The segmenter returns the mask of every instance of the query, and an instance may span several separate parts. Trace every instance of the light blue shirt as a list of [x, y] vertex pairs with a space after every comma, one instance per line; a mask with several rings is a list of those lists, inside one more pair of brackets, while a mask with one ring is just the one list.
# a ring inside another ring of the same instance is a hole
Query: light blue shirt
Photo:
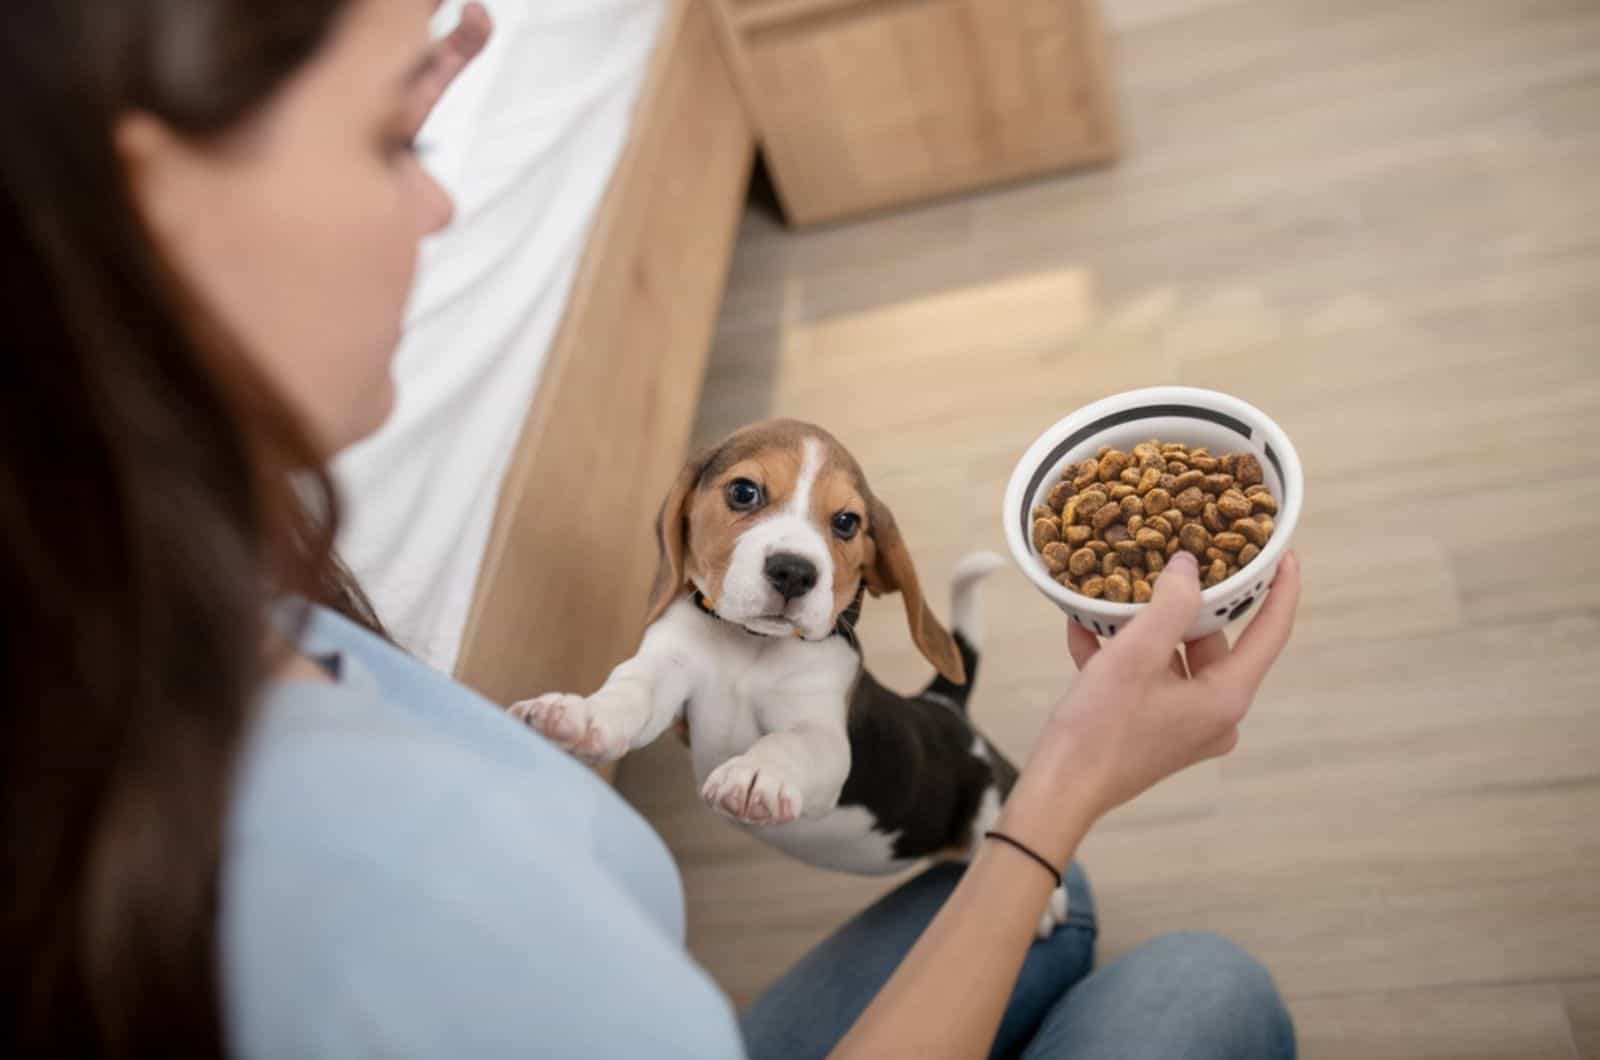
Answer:
[[227, 827], [220, 930], [224, 1006], [230, 1050], [244, 1058], [391, 1056], [468, 1057], [736, 1057], [743, 1053], [734, 1012], [710, 978], [685, 953], [682, 885], [663, 841], [608, 785], [488, 702], [331, 612], [316, 610], [301, 645], [308, 654], [335, 659], [337, 682], [285, 681], [270, 687], [246, 747]]

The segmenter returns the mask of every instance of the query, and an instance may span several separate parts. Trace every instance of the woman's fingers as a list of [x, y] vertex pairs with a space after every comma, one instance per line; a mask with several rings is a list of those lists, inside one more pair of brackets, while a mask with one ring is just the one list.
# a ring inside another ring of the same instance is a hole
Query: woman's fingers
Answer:
[[1300, 594], [1300, 566], [1297, 554], [1291, 551], [1282, 560], [1265, 602], [1234, 645], [1225, 665], [1225, 671], [1230, 678], [1238, 681], [1252, 694], [1259, 685], [1289, 639]]
[[1190, 676], [1199, 676], [1204, 670], [1229, 656], [1229, 646], [1225, 634], [1219, 631], [1187, 643], [1185, 649]]
[[1094, 634], [1074, 620], [1068, 620], [1068, 642], [1069, 650], [1079, 670], [1083, 670], [1100, 648], [1099, 640]]

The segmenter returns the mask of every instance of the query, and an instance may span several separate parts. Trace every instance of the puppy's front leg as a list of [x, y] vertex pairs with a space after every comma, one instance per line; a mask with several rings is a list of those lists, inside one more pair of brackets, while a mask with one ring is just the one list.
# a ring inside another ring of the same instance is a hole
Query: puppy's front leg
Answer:
[[694, 683], [694, 655], [684, 641], [674, 608], [648, 629], [638, 653], [615, 668], [601, 688], [590, 697], [553, 693], [512, 704], [508, 712], [542, 733], [547, 739], [592, 765], [611, 762], [654, 741], [680, 716]]
[[802, 817], [820, 817], [835, 808], [852, 763], [849, 741], [842, 725], [814, 721], [763, 736], [748, 751], [723, 763], [711, 772], [702, 787], [702, 799], [715, 810], [742, 822], [758, 825], [784, 824]]

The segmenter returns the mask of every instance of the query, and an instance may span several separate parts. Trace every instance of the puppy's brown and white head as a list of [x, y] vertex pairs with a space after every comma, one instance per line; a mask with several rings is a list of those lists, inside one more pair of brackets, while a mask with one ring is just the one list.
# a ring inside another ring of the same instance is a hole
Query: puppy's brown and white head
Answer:
[[704, 594], [720, 617], [758, 633], [820, 640], [830, 635], [864, 583], [874, 595], [901, 592], [913, 641], [939, 672], [960, 684], [966, 677], [958, 648], [926, 604], [910, 555], [889, 509], [873, 495], [857, 462], [828, 432], [809, 424], [777, 419], [747, 427], [691, 458], [678, 476], [662, 508], [659, 526], [661, 557], [648, 620], [653, 622], [690, 586]]

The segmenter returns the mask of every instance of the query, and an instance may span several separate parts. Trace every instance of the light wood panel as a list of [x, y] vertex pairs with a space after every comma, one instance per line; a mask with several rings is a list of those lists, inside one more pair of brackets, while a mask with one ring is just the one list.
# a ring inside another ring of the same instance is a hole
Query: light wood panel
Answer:
[[[1012, 463], [1040, 429], [1081, 403], [1128, 386], [1178, 381], [1234, 391], [1272, 412], [1298, 443], [1309, 480], [1299, 533], [1308, 586], [1295, 640], [1261, 695], [1236, 754], [1179, 776], [1102, 823], [1083, 853], [1099, 895], [1107, 956], [1166, 929], [1211, 928], [1241, 940], [1276, 972], [1298, 1017], [1307, 1057], [1600, 1057], [1600, 550], [1600, 352], [1600, 5], [1574, 0], [1116, 0], [1109, 4], [1129, 147], [1119, 166], [814, 233], [787, 234], [766, 214], [746, 213], [701, 407], [700, 435], [775, 412], [818, 419], [850, 445], [899, 518], [927, 583], [940, 584], [966, 549], [1001, 546], [998, 501]], [[827, 931], [891, 883], [809, 871], [725, 827], [696, 805], [680, 747], [664, 743], [625, 764], [621, 784], [663, 830], [685, 870], [693, 950], [743, 1003]], [[1001, 745], [1020, 756], [1070, 677], [1060, 616], [1015, 572], [987, 586], [990, 636], [973, 710]], [[927, 678], [894, 607], [869, 604], [861, 632], [876, 673], [903, 688]]]
[[1103, 38], [1092, 0], [720, 0], [766, 156], [791, 222], [812, 223], [1114, 157], [1117, 139]]
[[1356, 1057], [1362, 1060], [1579, 1060], [1567, 1030], [1559, 987], [1538, 986], [1414, 991], [1303, 1000], [1295, 1008], [1303, 1060]]
[[565, 319], [553, 344], [502, 492], [457, 668], [457, 677], [500, 703], [548, 690], [591, 690], [637, 642], [653, 567], [652, 531], [659, 496], [684, 456], [754, 146], [706, 0], [672, 0], [667, 10], [630, 139], [590, 234]]

